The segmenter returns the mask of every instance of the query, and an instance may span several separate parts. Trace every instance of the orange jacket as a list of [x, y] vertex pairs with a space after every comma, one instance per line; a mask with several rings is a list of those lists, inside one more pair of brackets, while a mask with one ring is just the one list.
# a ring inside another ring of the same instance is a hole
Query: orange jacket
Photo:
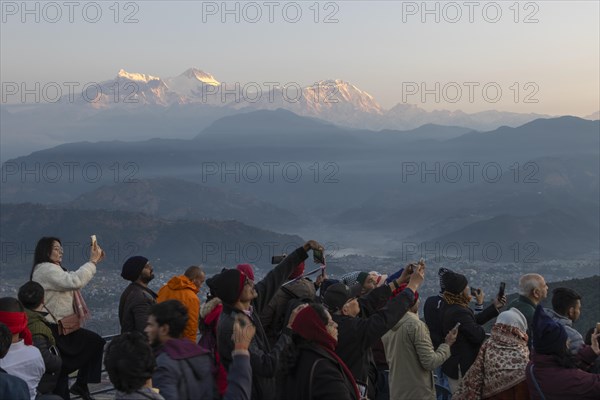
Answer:
[[196, 334], [198, 327], [198, 321], [200, 309], [200, 301], [197, 295], [198, 289], [191, 280], [184, 275], [172, 277], [158, 292], [157, 304], [169, 300], [178, 300], [188, 309], [188, 321], [183, 333], [183, 337], [187, 338], [196, 343]]

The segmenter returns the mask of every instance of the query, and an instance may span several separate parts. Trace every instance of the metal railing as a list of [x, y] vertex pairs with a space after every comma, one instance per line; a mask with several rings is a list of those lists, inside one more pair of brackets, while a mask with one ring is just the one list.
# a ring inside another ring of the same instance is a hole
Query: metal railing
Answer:
[[[89, 392], [91, 396], [104, 393], [107, 393], [115, 390], [114, 385], [113, 387], [111, 383], [110, 387], [104, 388]], [[107, 344], [113, 339], [118, 336], [120, 336], [120, 334], [113, 334], [111, 335], [102, 336], [102, 337], [106, 342]], [[74, 395], [70, 397], [73, 399], [79, 399], [82, 397], [78, 395]], [[73, 376], [68, 377], [70, 381], [69, 384], [69, 388], [71, 385], [71, 380], [77, 379]], [[104, 370], [104, 366], [101, 371], [102, 374], [107, 372], [105, 368]]]

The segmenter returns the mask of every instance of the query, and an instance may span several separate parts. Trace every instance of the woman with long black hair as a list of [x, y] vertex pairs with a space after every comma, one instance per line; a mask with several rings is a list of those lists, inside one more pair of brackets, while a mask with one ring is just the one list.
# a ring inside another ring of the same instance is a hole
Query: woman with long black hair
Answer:
[[[45, 308], [48, 313], [46, 318], [55, 337], [62, 359], [62, 369], [54, 393], [59, 395], [66, 400], [70, 399], [69, 391], [86, 400], [92, 399], [88, 387], [88, 383], [99, 383], [101, 377], [102, 357], [105, 341], [96, 333], [78, 326], [83, 324], [89, 317], [89, 312], [81, 295], [80, 291], [92, 278], [96, 272], [96, 266], [104, 257], [104, 252], [95, 241], [91, 247], [90, 260], [74, 271], [67, 271], [62, 265], [63, 248], [60, 239], [53, 237], [42, 237], [38, 242], [35, 249], [33, 266], [30, 279], [40, 284], [45, 289]], [[68, 389], [68, 375], [78, 369], [76, 382]]]

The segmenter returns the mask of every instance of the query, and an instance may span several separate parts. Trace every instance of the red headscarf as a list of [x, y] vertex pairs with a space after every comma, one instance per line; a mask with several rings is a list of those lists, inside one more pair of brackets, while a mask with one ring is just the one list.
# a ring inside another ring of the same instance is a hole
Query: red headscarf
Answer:
[[301, 310], [297, 315], [292, 325], [292, 329], [305, 339], [316, 343], [326, 350], [342, 367], [347, 377], [352, 383], [355, 393], [357, 399], [360, 399], [359, 391], [354, 378], [351, 372], [343, 361], [334, 351], [337, 344], [337, 342], [327, 331], [325, 325], [314, 309], [310, 305]]
[[12, 312], [0, 311], [0, 322], [4, 323], [10, 330], [12, 334], [19, 334], [19, 337], [23, 339], [26, 345], [32, 345], [32, 335], [28, 327], [28, 323], [27, 316], [25, 312]]

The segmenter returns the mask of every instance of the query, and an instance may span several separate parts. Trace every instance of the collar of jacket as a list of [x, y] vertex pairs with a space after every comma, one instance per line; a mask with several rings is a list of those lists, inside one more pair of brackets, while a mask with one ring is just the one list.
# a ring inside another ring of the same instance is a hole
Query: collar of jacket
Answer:
[[136, 282], [132, 282], [131, 284], [140, 288], [144, 291], [151, 295], [155, 300], [158, 296], [156, 293], [147, 287], [145, 287], [142, 285]]

